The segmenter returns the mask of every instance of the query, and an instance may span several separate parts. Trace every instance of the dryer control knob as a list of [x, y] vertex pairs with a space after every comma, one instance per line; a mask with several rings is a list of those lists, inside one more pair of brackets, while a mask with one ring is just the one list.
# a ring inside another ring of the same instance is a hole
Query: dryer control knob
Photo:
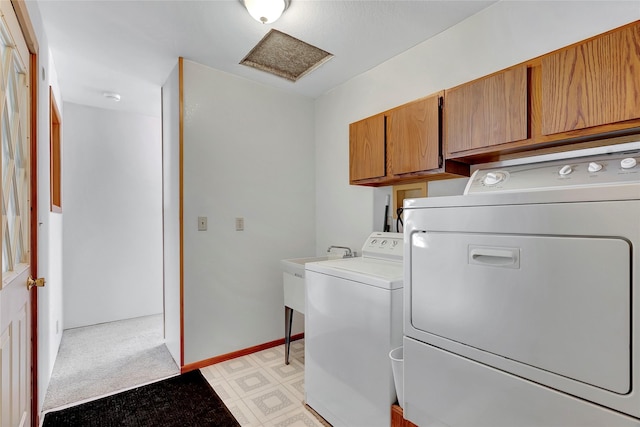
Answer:
[[597, 172], [601, 170], [603, 166], [599, 163], [595, 162], [590, 162], [588, 166], [588, 171], [592, 173]]
[[505, 173], [501, 172], [488, 172], [484, 178], [483, 181], [484, 184], [490, 186], [495, 185], [503, 181], [506, 177]]
[[621, 161], [620, 166], [624, 169], [628, 169], [632, 168], [636, 166], [637, 162], [635, 158], [626, 158]]
[[564, 176], [566, 176], [572, 173], [573, 171], [571, 165], [564, 165], [559, 171], [559, 175]]

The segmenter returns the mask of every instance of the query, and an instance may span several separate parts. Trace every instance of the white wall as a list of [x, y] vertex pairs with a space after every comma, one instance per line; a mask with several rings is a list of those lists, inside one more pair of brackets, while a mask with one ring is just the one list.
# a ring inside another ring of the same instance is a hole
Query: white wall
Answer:
[[[50, 177], [49, 128], [49, 85], [53, 88], [56, 100], [61, 101], [55, 68], [49, 49], [48, 42], [38, 7], [35, 2], [27, 2], [27, 8], [39, 44], [38, 61], [38, 69], [31, 71], [38, 73], [37, 116], [38, 166], [38, 268], [37, 275], [46, 279], [46, 286], [38, 290], [38, 397], [38, 406], [42, 407], [62, 336], [63, 321], [62, 296], [62, 214], [50, 213]], [[59, 113], [63, 113], [63, 106], [59, 103]]]
[[154, 117], [65, 103], [63, 121], [63, 225], [63, 241], [64, 307], [65, 329], [154, 314], [162, 313], [162, 212], [161, 119]]
[[[315, 239], [313, 100], [274, 89], [185, 60], [184, 68], [184, 320], [185, 365], [284, 337], [284, 318], [281, 259], [313, 255]], [[208, 216], [208, 231], [197, 231], [197, 216]], [[235, 231], [235, 217], [244, 217], [246, 231]]]
[[390, 191], [389, 187], [375, 189], [348, 185], [348, 160], [349, 156], [348, 125], [352, 122], [429, 94], [458, 85], [636, 20], [640, 19], [640, 1], [501, 1], [447, 30], [367, 72], [332, 90], [316, 100], [315, 124], [316, 132], [316, 252], [322, 254], [328, 245], [339, 243], [359, 247], [371, 230], [381, 231], [385, 197]]
[[178, 366], [182, 366], [181, 353], [181, 335], [180, 323], [181, 319], [180, 280], [180, 221], [179, 217], [180, 195], [180, 189], [179, 128], [179, 70], [177, 65], [162, 88], [162, 145], [163, 189], [164, 281], [164, 303], [165, 343], [175, 361]]

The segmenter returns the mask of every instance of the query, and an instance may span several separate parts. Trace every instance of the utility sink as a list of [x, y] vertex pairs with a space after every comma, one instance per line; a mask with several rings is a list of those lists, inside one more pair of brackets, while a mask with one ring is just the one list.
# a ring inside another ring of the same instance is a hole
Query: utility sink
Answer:
[[287, 259], [281, 260], [281, 263], [283, 271], [284, 272], [288, 273], [300, 278], [305, 278], [305, 264], [309, 262], [325, 261], [330, 258], [327, 256], [320, 256], [318, 257], [311, 257], [303, 258]]
[[305, 264], [311, 262], [324, 261], [329, 259], [328, 255], [319, 257], [312, 257], [288, 259], [281, 260], [281, 265], [283, 272], [283, 284], [284, 298], [285, 320], [285, 364], [289, 364], [289, 353], [291, 338], [291, 330], [294, 310], [304, 315], [305, 309]]
[[328, 255], [327, 256], [313, 257], [287, 259], [280, 260], [283, 272], [283, 284], [284, 298], [285, 320], [285, 364], [289, 364], [289, 352], [290, 346], [293, 315], [294, 310], [302, 314], [305, 312], [305, 264], [311, 262], [324, 261], [329, 259]]

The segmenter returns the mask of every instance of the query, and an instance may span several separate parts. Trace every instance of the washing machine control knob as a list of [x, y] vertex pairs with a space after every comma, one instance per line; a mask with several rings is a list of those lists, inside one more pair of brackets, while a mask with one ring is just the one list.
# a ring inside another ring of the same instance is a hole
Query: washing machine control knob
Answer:
[[626, 158], [622, 160], [621, 161], [620, 166], [624, 169], [630, 169], [636, 166], [637, 162], [635, 158]]
[[483, 184], [490, 186], [495, 185], [501, 182], [506, 178], [506, 174], [502, 172], [488, 172], [485, 176], [483, 180]]
[[571, 165], [564, 165], [558, 172], [560, 176], [566, 176], [572, 173], [573, 171]]
[[590, 162], [588, 166], [588, 171], [591, 173], [597, 172], [601, 170], [603, 166], [602, 165], [602, 164], [595, 162]]

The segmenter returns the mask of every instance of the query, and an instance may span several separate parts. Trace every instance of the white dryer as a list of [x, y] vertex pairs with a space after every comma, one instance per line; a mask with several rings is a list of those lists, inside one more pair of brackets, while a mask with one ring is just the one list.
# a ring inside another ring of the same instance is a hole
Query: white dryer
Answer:
[[396, 399], [389, 352], [402, 344], [403, 280], [403, 234], [374, 232], [367, 239], [362, 249], [362, 257], [340, 259], [306, 264], [305, 351], [305, 402], [335, 427], [345, 426], [388, 427], [390, 423], [390, 407]]
[[640, 152], [627, 152], [476, 170], [462, 196], [405, 201], [405, 266], [404, 417], [421, 426], [477, 427], [640, 426], [640, 271], [640, 165]]

